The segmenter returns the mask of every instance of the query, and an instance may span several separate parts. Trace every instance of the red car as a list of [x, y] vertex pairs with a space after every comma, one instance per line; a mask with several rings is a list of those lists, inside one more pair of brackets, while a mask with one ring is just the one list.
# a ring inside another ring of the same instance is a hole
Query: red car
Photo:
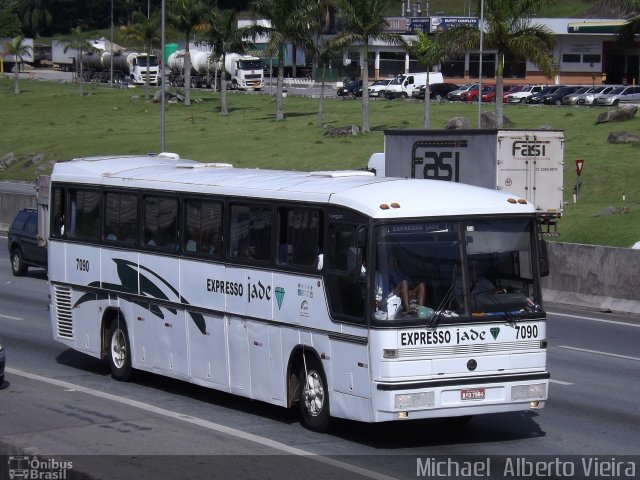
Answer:
[[508, 90], [506, 86], [503, 92], [503, 101], [504, 103], [508, 103], [507, 96], [507, 94], [509, 94], [521, 91], [526, 86], [522, 85], [512, 85]]
[[[478, 94], [478, 85], [476, 84], [468, 90], [460, 95], [461, 100], [469, 102], [477, 100]], [[494, 87], [493, 85], [483, 85], [482, 90], [483, 94], [490, 90], [490, 89]]]
[[[496, 89], [495, 85], [492, 89], [482, 95], [482, 102], [494, 102], [496, 95]], [[503, 101], [506, 102], [506, 100], [504, 97], [506, 94], [511, 93], [517, 91], [523, 87], [519, 85], [504, 85], [503, 89]]]

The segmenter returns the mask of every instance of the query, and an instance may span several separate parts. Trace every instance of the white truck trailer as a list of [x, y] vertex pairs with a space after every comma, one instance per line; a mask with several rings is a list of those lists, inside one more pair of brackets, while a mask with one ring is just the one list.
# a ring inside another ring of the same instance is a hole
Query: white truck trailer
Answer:
[[384, 153], [375, 153], [370, 158], [368, 168], [380, 176], [407, 178], [424, 178], [459, 182], [513, 193], [516, 199], [522, 198], [533, 204], [538, 212], [543, 224], [555, 225], [555, 219], [563, 214], [563, 170], [564, 132], [560, 130], [480, 130], [390, 130], [384, 132]]
[[[200, 50], [189, 50], [189, 56], [191, 68], [190, 71], [190, 86], [194, 88], [211, 87], [214, 83], [215, 67], [211, 52]], [[186, 50], [182, 49], [170, 54], [167, 60], [167, 65], [170, 69], [169, 82], [172, 86], [183, 87], [185, 83], [185, 74], [184, 69]]]

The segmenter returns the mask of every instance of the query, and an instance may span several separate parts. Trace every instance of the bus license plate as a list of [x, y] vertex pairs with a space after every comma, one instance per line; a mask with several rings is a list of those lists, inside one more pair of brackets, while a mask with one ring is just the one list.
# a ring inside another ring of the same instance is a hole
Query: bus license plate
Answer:
[[461, 389], [461, 400], [481, 400], [485, 399], [485, 388], [475, 388], [471, 389]]

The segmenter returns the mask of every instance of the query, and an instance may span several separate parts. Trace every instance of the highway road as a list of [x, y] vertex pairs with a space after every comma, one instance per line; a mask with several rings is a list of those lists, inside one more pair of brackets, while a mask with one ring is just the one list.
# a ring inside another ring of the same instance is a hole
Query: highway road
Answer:
[[330, 435], [304, 430], [294, 412], [151, 374], [139, 372], [133, 382], [123, 383], [112, 380], [107, 365], [53, 341], [48, 317], [47, 280], [45, 272], [32, 268], [27, 277], [12, 277], [5, 238], [0, 238], [4, 260], [0, 261], [0, 332], [7, 354], [6, 381], [0, 389], [0, 456], [0, 472], [2, 479], [18, 461], [16, 455], [55, 459], [58, 463], [70, 461], [73, 478], [136, 478], [140, 479], [229, 478], [412, 478], [429, 475], [428, 466], [442, 459], [451, 462], [479, 462], [478, 469], [490, 462], [490, 475], [475, 474], [493, 478], [526, 478], [515, 470], [517, 460], [545, 463], [548, 468], [575, 468], [573, 478], [594, 478], [577, 476], [587, 466], [618, 466], [616, 479], [640, 477], [640, 445], [638, 441], [640, 385], [640, 316], [620, 315], [549, 305], [548, 358], [551, 375], [550, 399], [541, 411], [478, 416], [462, 427], [443, 420], [417, 421], [370, 425], [337, 420]]

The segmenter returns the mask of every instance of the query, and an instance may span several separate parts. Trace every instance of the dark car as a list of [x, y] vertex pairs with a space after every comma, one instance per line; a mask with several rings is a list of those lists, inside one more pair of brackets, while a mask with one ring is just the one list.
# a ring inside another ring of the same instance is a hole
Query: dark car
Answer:
[[340, 96], [350, 97], [354, 97], [358, 96], [358, 92], [362, 86], [362, 80], [355, 81], [357, 80], [352, 80], [342, 87], [337, 90], [337, 95]]
[[38, 237], [37, 233], [38, 229], [38, 215], [36, 209], [22, 209], [15, 217], [9, 229], [8, 236], [8, 248], [13, 274], [17, 276], [21, 276], [26, 274], [30, 266], [42, 268], [47, 268], [47, 253], [46, 246], [39, 245]]
[[542, 99], [542, 103], [549, 105], [562, 105], [562, 101], [564, 97], [571, 94], [575, 92], [581, 88], [580, 86], [569, 86], [560, 88], [552, 93], [545, 95]]
[[[430, 85], [430, 98], [433, 100], [440, 100], [447, 97], [447, 94], [459, 88], [459, 86], [455, 84], [451, 83], [438, 83]], [[425, 98], [426, 86], [422, 85], [419, 89], [417, 96], [420, 100]]]
[[555, 92], [559, 89], [565, 87], [565, 85], [553, 85], [551, 86], [547, 86], [537, 93], [531, 95], [525, 98], [525, 103], [530, 104], [543, 104], [543, 98], [547, 95], [553, 94]]

